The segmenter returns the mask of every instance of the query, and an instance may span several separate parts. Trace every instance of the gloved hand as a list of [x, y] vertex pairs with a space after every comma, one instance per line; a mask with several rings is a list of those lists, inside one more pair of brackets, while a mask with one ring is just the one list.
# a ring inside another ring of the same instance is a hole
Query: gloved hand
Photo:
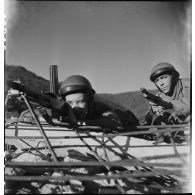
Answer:
[[8, 91], [8, 95], [11, 96], [18, 96], [20, 94], [19, 90], [11, 89]]
[[40, 107], [36, 108], [38, 109], [41, 115], [49, 124], [53, 124], [52, 117], [50, 116], [49, 115], [46, 110], [46, 108]]
[[151, 106], [151, 108], [154, 114], [160, 115], [164, 112], [164, 108], [163, 107], [156, 104], [152, 102], [149, 102], [149, 103]]

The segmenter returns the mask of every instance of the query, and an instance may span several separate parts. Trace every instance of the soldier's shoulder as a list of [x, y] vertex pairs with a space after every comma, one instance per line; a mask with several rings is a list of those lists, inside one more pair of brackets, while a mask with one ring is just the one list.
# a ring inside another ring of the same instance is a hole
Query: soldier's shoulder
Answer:
[[95, 108], [97, 109], [94, 109], [98, 112], [102, 113], [106, 112], [111, 111], [110, 107], [104, 103], [97, 101], [95, 103]]

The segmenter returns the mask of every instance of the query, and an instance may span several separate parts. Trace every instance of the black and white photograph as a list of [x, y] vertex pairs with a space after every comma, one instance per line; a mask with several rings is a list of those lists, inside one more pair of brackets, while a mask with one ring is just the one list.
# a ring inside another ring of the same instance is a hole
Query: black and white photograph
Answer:
[[192, 79], [192, 0], [160, 1], [67, 1], [41, 0], [37, 1], [23, 0], [4, 0], [3, 28], [4, 82], [4, 121], [4, 137], [4, 156], [4, 177], [3, 186], [4, 194], [165, 194], [169, 193], [178, 194], [192, 194]]

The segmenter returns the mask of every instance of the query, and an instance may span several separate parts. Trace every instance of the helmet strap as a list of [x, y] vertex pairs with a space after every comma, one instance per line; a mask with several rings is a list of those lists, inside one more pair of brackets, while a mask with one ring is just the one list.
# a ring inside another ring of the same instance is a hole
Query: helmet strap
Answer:
[[172, 80], [171, 89], [169, 93], [169, 94], [166, 95], [171, 96], [172, 96], [174, 92], [174, 90], [179, 78], [179, 76], [176, 72], [172, 72]]

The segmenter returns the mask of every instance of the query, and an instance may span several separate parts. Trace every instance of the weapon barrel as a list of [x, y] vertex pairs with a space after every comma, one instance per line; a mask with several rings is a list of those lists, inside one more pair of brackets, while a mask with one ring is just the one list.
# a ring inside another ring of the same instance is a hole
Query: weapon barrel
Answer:
[[7, 82], [7, 86], [10, 88], [17, 90], [26, 94], [28, 94], [27, 95], [29, 99], [30, 100], [41, 105], [42, 106], [53, 109], [63, 114], [65, 113], [64, 107], [65, 109], [66, 103], [64, 101], [60, 100], [50, 97], [49, 96], [39, 92], [34, 91], [23, 85], [19, 83], [12, 81], [8, 80]]
[[31, 101], [35, 100], [35, 102], [43, 102], [47, 103], [47, 106], [49, 106], [50, 99], [51, 98], [46, 95], [39, 92], [34, 91], [28, 88], [22, 84], [12, 81], [8, 80], [7, 83], [8, 87], [10, 87], [11, 88], [27, 94], [29, 98]]
[[155, 103], [167, 109], [171, 109], [173, 108], [173, 104], [171, 102], [167, 102], [165, 101], [161, 98], [160, 97], [153, 94], [149, 92], [144, 88], [140, 88], [140, 91], [148, 96], [146, 98], [153, 102], [154, 103]]
[[146, 97], [150, 99], [151, 100], [155, 100], [153, 101], [158, 100], [156, 101], [163, 100], [161, 98], [151, 93], [147, 90], [144, 88], [140, 88], [140, 91], [148, 96]]
[[58, 81], [58, 66], [56, 65], [51, 65], [50, 68], [50, 92], [56, 95], [58, 95], [59, 86]]
[[144, 88], [140, 88], [140, 91], [146, 94], [148, 94], [148, 91]]

